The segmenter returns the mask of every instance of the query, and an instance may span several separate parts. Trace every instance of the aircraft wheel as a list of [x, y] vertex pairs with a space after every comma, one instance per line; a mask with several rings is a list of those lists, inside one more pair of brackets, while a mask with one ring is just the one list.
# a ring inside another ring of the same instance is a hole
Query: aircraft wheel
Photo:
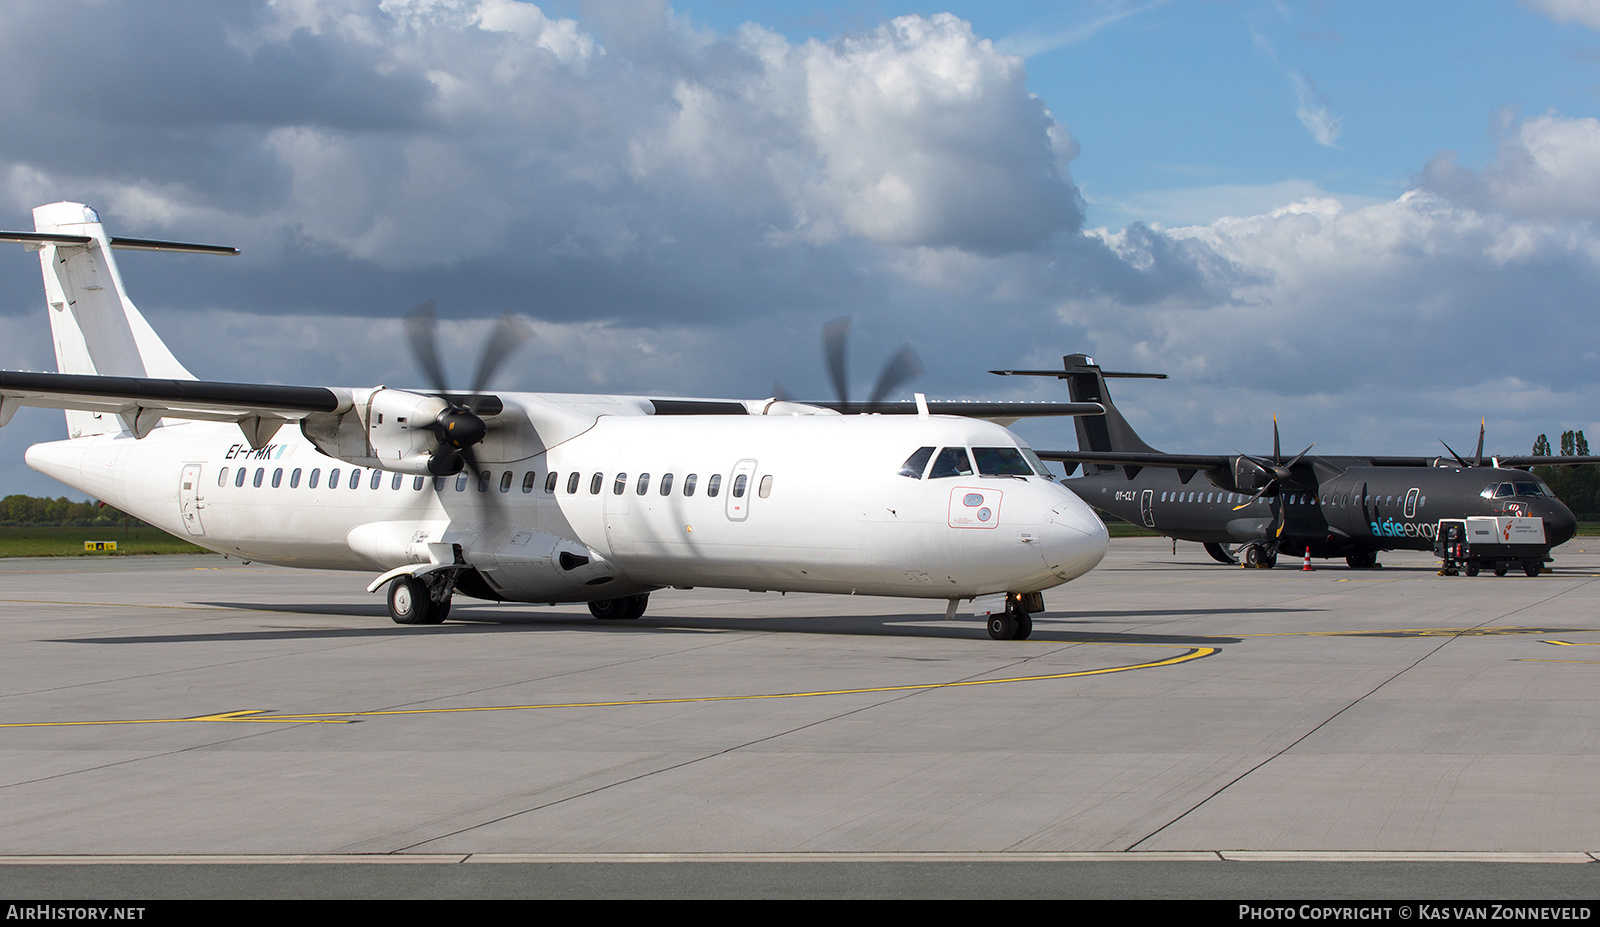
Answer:
[[449, 613], [452, 600], [447, 598], [442, 602], [430, 602], [431, 606], [431, 612], [425, 624], [440, 624], [444, 622]]
[[1464, 567], [1465, 574], [1469, 577], [1474, 577], [1478, 575], [1481, 569], [1477, 565], [1469, 564]]
[[1017, 638], [1018, 625], [1015, 615], [1008, 611], [991, 614], [988, 618], [988, 631], [991, 638], [995, 640], [1012, 640]]
[[1494, 575], [1498, 577], [1504, 577], [1507, 573], [1507, 569], [1504, 567], [1498, 567], [1493, 570]]
[[1348, 567], [1352, 569], [1371, 569], [1377, 567], [1377, 552], [1365, 551], [1347, 555], [1346, 560]]
[[1538, 565], [1530, 564], [1524, 564], [1524, 571], [1526, 576], [1531, 577], [1536, 577], [1540, 574], [1541, 570]]
[[1261, 558], [1262, 550], [1256, 545], [1252, 544], [1245, 547], [1240, 553], [1240, 561], [1245, 568], [1259, 568], [1261, 564]]
[[628, 596], [611, 599], [592, 601], [587, 606], [594, 618], [601, 620], [632, 620], [641, 617], [647, 608], [648, 594]]
[[1277, 559], [1277, 553], [1273, 551], [1264, 552], [1262, 563], [1262, 568], [1268, 569], [1272, 569], [1276, 567]]
[[1013, 639], [1018, 640], [1025, 640], [1030, 637], [1033, 629], [1033, 624], [1031, 615], [1024, 613], [1018, 613], [1015, 618], [1017, 628]]
[[389, 585], [387, 600], [390, 617], [396, 624], [413, 625], [430, 623], [431, 614], [434, 610], [426, 583], [411, 576], [401, 576], [393, 580]]

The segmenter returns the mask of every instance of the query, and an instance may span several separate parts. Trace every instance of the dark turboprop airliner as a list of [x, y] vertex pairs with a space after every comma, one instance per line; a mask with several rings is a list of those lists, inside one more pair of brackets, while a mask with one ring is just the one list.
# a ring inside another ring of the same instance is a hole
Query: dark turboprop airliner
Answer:
[[1280, 451], [1275, 421], [1273, 456], [1167, 454], [1144, 444], [1113, 404], [1105, 384], [1108, 377], [1161, 377], [1165, 375], [1104, 372], [1085, 354], [1066, 355], [1063, 369], [990, 371], [1002, 375], [1053, 376], [1067, 381], [1072, 401], [1101, 403], [1106, 414], [1075, 419], [1079, 451], [1037, 451], [1042, 459], [1065, 462], [1069, 477], [1081, 463], [1086, 475], [1064, 483], [1094, 507], [1177, 539], [1199, 542], [1219, 562], [1271, 568], [1280, 552], [1344, 558], [1351, 568], [1375, 568], [1379, 551], [1399, 549], [1432, 550], [1434, 527], [1441, 519], [1492, 515], [1542, 517], [1548, 544], [1555, 546], [1574, 536], [1577, 519], [1540, 479], [1520, 467], [1600, 462], [1600, 457], [1500, 457], [1483, 466], [1481, 432], [1475, 463], [1451, 453], [1450, 458], [1309, 455], [1310, 447], [1286, 461]]

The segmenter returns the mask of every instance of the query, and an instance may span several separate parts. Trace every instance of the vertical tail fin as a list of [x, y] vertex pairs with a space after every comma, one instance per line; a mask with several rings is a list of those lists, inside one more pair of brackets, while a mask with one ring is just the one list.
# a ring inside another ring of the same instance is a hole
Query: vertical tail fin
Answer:
[[[37, 236], [27, 244], [39, 252], [58, 370], [62, 373], [194, 380], [194, 376], [176, 359], [128, 297], [111, 251], [112, 246], [158, 249], [161, 243], [108, 238], [95, 210], [82, 204], [62, 202], [38, 207], [33, 211]], [[125, 428], [119, 417], [83, 411], [65, 412], [71, 436], [115, 433]]]
[[1080, 450], [1115, 452], [1159, 453], [1143, 441], [1112, 403], [1105, 381], [1106, 377], [1135, 377], [1166, 378], [1161, 374], [1134, 374], [1103, 371], [1085, 354], [1071, 354], [1063, 357], [1064, 371], [1057, 376], [1066, 380], [1071, 400], [1075, 402], [1098, 402], [1105, 408], [1104, 416], [1079, 416], [1074, 419]]
[[[1082, 415], [1074, 417], [1079, 451], [1145, 453], [1161, 453], [1142, 441], [1111, 401], [1104, 379], [1111, 377], [1165, 379], [1165, 374], [1114, 372], [1102, 371], [1088, 355], [1072, 354], [1063, 356], [1063, 370], [990, 370], [993, 374], [1054, 377], [1067, 381], [1070, 398], [1074, 402], [1091, 402], [1100, 404], [1104, 409], [1103, 415]], [[1113, 470], [1114, 466], [1085, 464], [1085, 473], [1092, 467], [1098, 471]]]

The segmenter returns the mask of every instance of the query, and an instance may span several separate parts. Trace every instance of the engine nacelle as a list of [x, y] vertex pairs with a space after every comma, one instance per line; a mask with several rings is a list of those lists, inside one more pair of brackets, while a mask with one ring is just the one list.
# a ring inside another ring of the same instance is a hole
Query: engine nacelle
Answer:
[[[322, 453], [354, 465], [418, 475], [436, 475], [432, 468], [441, 444], [437, 432], [432, 426], [450, 406], [442, 398], [381, 387], [371, 390], [353, 391], [354, 407], [341, 415], [323, 414], [306, 416], [301, 423], [302, 432]], [[453, 455], [438, 455], [442, 461]]]
[[1233, 458], [1231, 470], [1232, 484], [1231, 489], [1236, 492], [1253, 493], [1265, 487], [1275, 476], [1273, 472], [1245, 456], [1240, 455]]

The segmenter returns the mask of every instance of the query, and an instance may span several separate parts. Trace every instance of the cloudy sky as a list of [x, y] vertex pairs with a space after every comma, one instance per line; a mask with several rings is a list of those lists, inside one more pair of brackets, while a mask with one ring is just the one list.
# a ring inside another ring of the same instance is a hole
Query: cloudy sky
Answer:
[[[133, 298], [187, 366], [205, 379], [334, 385], [419, 384], [396, 318], [424, 298], [438, 298], [448, 367], [464, 385], [492, 318], [508, 309], [529, 318], [537, 335], [498, 387], [707, 396], [830, 395], [818, 345], [825, 320], [853, 315], [852, 378], [860, 395], [901, 342], [912, 342], [929, 370], [914, 387], [939, 398], [1065, 398], [1056, 382], [991, 378], [993, 366], [1058, 366], [1061, 354], [1085, 350], [1109, 368], [1168, 372], [1171, 380], [1117, 382], [1114, 393], [1148, 442], [1173, 452], [1268, 448], [1274, 413], [1294, 450], [1430, 454], [1468, 444], [1485, 416], [1491, 451], [1526, 453], [1537, 434], [1600, 427], [1600, 0], [1462, 0], [1451, 5], [1257, 0], [1065, 0], [1006, 3], [632, 2], [530, 4], [508, 0], [286, 0], [254, 3], [9, 0], [0, 7], [0, 48], [9, 78], [0, 99], [0, 228], [30, 228], [33, 205], [67, 199], [96, 205], [112, 235], [214, 242], [242, 248], [238, 259], [120, 252], [119, 264]], [[0, 252], [0, 367], [53, 370], [36, 257], [17, 247]], [[65, 434], [60, 413], [25, 409], [0, 435], [0, 492], [60, 493], [20, 462], [26, 445]], [[1036, 447], [1074, 446], [1064, 419], [1019, 428]]]

